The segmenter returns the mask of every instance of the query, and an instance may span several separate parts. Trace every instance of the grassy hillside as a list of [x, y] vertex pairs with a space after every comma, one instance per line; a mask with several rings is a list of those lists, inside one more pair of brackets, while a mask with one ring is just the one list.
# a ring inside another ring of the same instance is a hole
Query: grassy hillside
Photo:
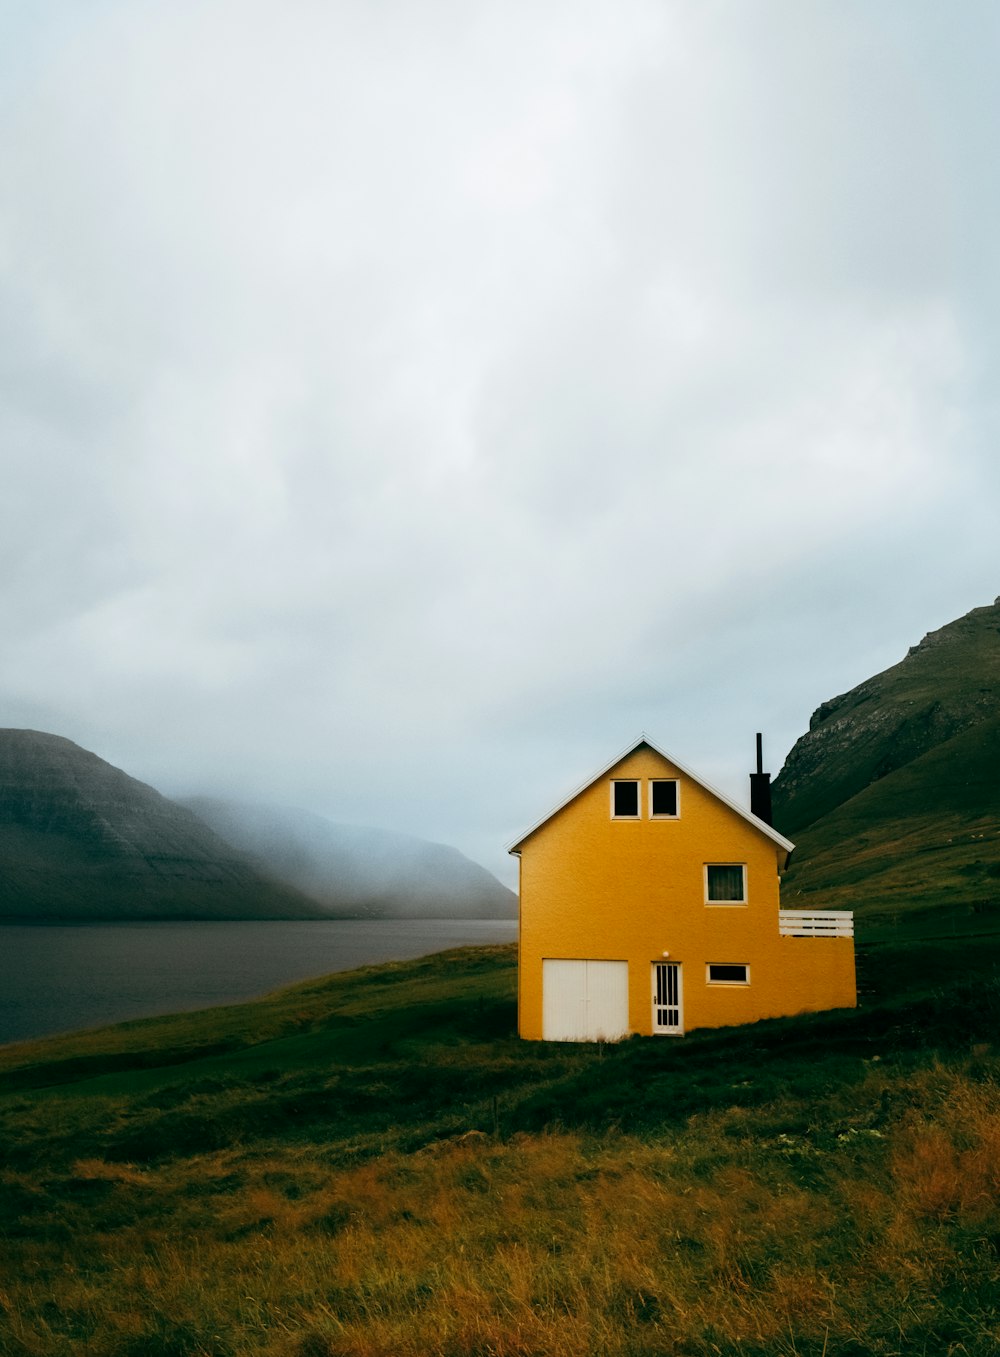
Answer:
[[[792, 838], [873, 784], [883, 780], [960, 734], [1000, 719], [1000, 601], [975, 610], [925, 637], [900, 663], [820, 706], [811, 718], [809, 731], [795, 744], [775, 782], [773, 792], [775, 824]], [[934, 788], [927, 787], [926, 810], [935, 809]], [[998, 805], [997, 779], [990, 788], [992, 805]]]
[[298, 985], [260, 1003], [142, 1022], [0, 1050], [0, 1354], [105, 1357], [488, 1357], [669, 1354], [680, 1357], [843, 1357], [995, 1353], [1000, 1342], [1000, 1060], [993, 1046], [1000, 1017], [1000, 937], [860, 951], [862, 1008], [666, 1040], [635, 1040], [608, 1047], [521, 1043], [514, 1035], [514, 949], [474, 948]]
[[775, 824], [798, 844], [781, 897], [787, 907], [854, 909], [870, 938], [894, 936], [904, 918], [909, 932], [926, 937], [977, 933], [1000, 916], [1000, 619], [1000, 604], [974, 611], [925, 638], [901, 663], [818, 709], [808, 732], [794, 747], [774, 786]]
[[893, 936], [905, 915], [909, 929], [925, 936], [981, 932], [1000, 923], [1000, 721], [996, 719], [966, 731], [911, 762], [893, 775], [870, 785], [800, 834], [792, 868], [783, 881], [782, 900], [786, 907], [846, 908], [855, 910], [868, 938]]

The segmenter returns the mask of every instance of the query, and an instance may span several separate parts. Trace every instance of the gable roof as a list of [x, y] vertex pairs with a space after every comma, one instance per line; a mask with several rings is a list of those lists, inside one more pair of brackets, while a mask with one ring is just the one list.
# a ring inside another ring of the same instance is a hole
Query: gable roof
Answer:
[[794, 844], [783, 836], [770, 825], [713, 787], [659, 747], [643, 733], [639, 738], [575, 789], [561, 802], [535, 823], [507, 847], [508, 853], [516, 855], [526, 840], [583, 792], [607, 774], [626, 758], [642, 746], [647, 747], [671, 764], [681, 774], [695, 783], [789, 853], [794, 849]]

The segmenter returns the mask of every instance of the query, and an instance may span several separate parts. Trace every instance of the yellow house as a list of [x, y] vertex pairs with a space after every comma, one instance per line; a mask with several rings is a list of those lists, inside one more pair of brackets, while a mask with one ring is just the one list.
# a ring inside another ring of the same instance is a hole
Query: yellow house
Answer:
[[[847, 912], [781, 911], [779, 877], [794, 846], [764, 819], [730, 801], [643, 736], [509, 847], [520, 863], [519, 1030], [523, 1038], [552, 1040], [615, 1040], [630, 1034], [681, 1035], [690, 1029], [747, 1023], [763, 1018], [856, 1005], [853, 916]], [[758, 742], [758, 768], [752, 798], [761, 815], [769, 816], [768, 774], [762, 774]]]

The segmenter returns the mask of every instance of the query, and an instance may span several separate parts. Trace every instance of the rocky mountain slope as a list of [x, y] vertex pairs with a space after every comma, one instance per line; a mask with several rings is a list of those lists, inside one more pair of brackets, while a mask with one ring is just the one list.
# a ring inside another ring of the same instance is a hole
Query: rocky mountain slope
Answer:
[[490, 873], [451, 847], [384, 830], [339, 824], [301, 810], [196, 797], [184, 803], [234, 847], [249, 855], [262, 872], [299, 890], [333, 915], [411, 918], [514, 918], [517, 912], [517, 897]]
[[807, 733], [795, 745], [773, 786], [774, 824], [798, 844], [782, 893], [785, 906], [853, 908], [861, 914], [920, 909], [948, 914], [953, 928], [957, 912], [1000, 915], [1000, 599], [928, 634], [900, 663], [817, 708]]
[[265, 879], [240, 853], [224, 842], [195, 815], [66, 738], [32, 730], [0, 729], [0, 917], [11, 919], [232, 919], [322, 917], [325, 912], [292, 888]]

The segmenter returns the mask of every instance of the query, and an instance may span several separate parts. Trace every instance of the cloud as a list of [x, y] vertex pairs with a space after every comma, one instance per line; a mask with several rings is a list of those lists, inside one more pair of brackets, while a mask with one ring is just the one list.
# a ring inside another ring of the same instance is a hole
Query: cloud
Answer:
[[23, 59], [4, 74], [0, 215], [0, 433], [8, 492], [0, 505], [0, 557], [5, 573], [0, 699], [166, 787], [279, 794], [322, 811], [456, 841], [496, 867], [491, 851], [535, 813], [534, 785], [571, 782], [644, 727], [693, 766], [742, 779], [744, 728], [767, 717], [785, 749], [828, 690], [897, 657], [918, 633], [993, 595], [995, 405], [986, 383], [996, 312], [969, 280], [997, 280], [993, 239], [967, 223], [992, 202], [974, 154], [993, 80], [980, 51], [998, 36], [988, 8], [969, 6], [944, 46], [934, 6], [832, 4], [475, 4], [121, 3], [5, 15]]

